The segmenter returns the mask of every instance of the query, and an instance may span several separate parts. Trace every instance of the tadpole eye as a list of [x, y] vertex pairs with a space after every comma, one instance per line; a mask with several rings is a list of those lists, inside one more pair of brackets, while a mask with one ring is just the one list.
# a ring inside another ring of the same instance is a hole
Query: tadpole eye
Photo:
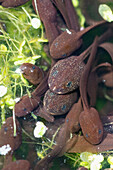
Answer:
[[32, 66], [32, 69], [35, 69], [35, 66]]
[[22, 110], [27, 111], [27, 109], [25, 108]]
[[5, 126], [4, 131], [7, 132], [8, 128], [6, 127]]
[[54, 71], [52, 75], [53, 75], [54, 78], [58, 73], [58, 70], [57, 70], [55, 71]]
[[63, 105], [61, 109], [62, 109], [63, 112], [66, 108], [66, 105]]
[[88, 134], [86, 134], [86, 138], [88, 138]]
[[64, 54], [63, 53], [62, 57], [66, 57], [68, 55]]
[[98, 131], [98, 132], [100, 135], [102, 131], [101, 130], [100, 128]]
[[71, 81], [67, 83], [66, 86], [67, 87], [71, 87], [72, 83]]

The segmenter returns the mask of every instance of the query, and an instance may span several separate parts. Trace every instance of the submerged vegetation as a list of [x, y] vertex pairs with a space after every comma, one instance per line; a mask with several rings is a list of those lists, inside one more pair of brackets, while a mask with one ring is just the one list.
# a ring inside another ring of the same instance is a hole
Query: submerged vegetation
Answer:
[[[1, 117], [1, 125], [5, 120], [5, 116], [8, 115], [6, 110], [8, 110], [6, 108], [12, 109], [16, 101], [26, 93], [30, 93], [30, 90], [32, 90], [32, 85], [31, 85], [26, 81], [22, 75], [19, 70], [19, 66], [23, 63], [29, 63], [36, 64], [45, 70], [47, 69], [47, 65], [41, 64], [41, 60], [45, 60], [49, 65], [51, 61], [47, 58], [46, 54], [43, 50], [43, 47], [42, 42], [47, 42], [48, 40], [44, 38], [43, 27], [38, 16], [34, 13], [32, 8], [31, 8], [29, 3], [28, 5], [14, 9], [7, 9], [0, 6], [0, 16], [1, 20], [0, 31], [1, 32], [0, 37], [0, 92], [3, 91], [0, 95]], [[35, 25], [32, 24], [34, 24], [34, 20], [35, 18]], [[38, 23], [36, 23], [37, 20]]]
[[[24, 63], [30, 63], [35, 64], [41, 68], [45, 71], [47, 70], [51, 63], [51, 62], [47, 55], [44, 51], [44, 46], [48, 41], [45, 37], [43, 24], [41, 22], [39, 16], [35, 14], [30, 1], [26, 4], [20, 7], [15, 8], [11, 9], [7, 9], [0, 6], [0, 117], [0, 127], [3, 125], [7, 117], [10, 117], [14, 108], [15, 103], [20, 100], [21, 97], [27, 93], [30, 97], [31, 92], [34, 90], [35, 86], [32, 85], [24, 78], [19, 69], [20, 65]], [[97, 170], [103, 168], [111, 167], [112, 169], [113, 163], [113, 156], [112, 158], [113, 153], [109, 151], [110, 152], [104, 152], [99, 155], [86, 152], [79, 154], [72, 154], [66, 153], [64, 156], [64, 164], [65, 160], [70, 166], [71, 164], [72, 169], [76, 169], [80, 166], [83, 166], [89, 169], [93, 170]], [[39, 158], [44, 158], [50, 148], [51, 150], [55, 144], [54, 139], [59, 129], [58, 128], [51, 141], [47, 138], [40, 135], [38, 135], [42, 138], [37, 141], [32, 135], [29, 135], [23, 128], [23, 149], [26, 143], [33, 144], [36, 146], [35, 151]], [[81, 13], [80, 9], [78, 9], [78, 14], [80, 15], [81, 27], [83, 27], [85, 20]], [[38, 118], [31, 113], [33, 121]], [[3, 152], [0, 147], [0, 154], [3, 155], [2, 152]], [[78, 8], [78, 4], [73, 5]], [[32, 141], [27, 141], [26, 137]], [[40, 134], [44, 134], [41, 130]], [[45, 134], [46, 130], [43, 129]], [[102, 108], [104, 104], [103, 101]], [[45, 126], [43, 128], [47, 129]], [[21, 147], [20, 150], [21, 152]], [[18, 151], [19, 153], [19, 148]]]

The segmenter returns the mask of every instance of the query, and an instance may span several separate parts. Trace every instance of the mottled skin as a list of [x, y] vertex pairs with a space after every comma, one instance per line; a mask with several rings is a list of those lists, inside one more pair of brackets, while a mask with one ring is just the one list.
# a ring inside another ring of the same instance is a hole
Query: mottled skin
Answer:
[[16, 136], [14, 136], [14, 118], [12, 117], [8, 117], [10, 118], [7, 118], [5, 122], [2, 126], [0, 130], [0, 147], [1, 147], [8, 144], [11, 148], [11, 151], [8, 152], [5, 157], [4, 162], [4, 167], [5, 167], [10, 163], [11, 163], [13, 158], [12, 155], [13, 157], [13, 152], [17, 149], [18, 149], [21, 144], [22, 140], [22, 132], [21, 127], [17, 119], [15, 119], [16, 127]]
[[63, 94], [68, 93], [74, 90], [79, 87], [80, 77], [84, 69], [85, 65], [83, 61], [83, 60], [80, 59], [84, 57], [82, 55], [80, 56], [72, 56], [68, 58], [60, 60], [53, 66], [50, 72], [50, 74], [48, 80], [48, 84], [50, 89], [55, 93], [59, 94]]
[[102, 141], [103, 137], [103, 125], [99, 116], [99, 114], [96, 109], [91, 107], [91, 108], [82, 112], [81, 113], [79, 118], [80, 122], [80, 125], [82, 129], [82, 131], [86, 140], [92, 144], [98, 144]]
[[[44, 22], [47, 20], [51, 22], [56, 22], [56, 20], [57, 12], [55, 8], [51, 2], [51, 0], [36, 0], [36, 3], [38, 10], [39, 15], [41, 20]], [[35, 1], [33, 0], [32, 4], [33, 2], [33, 8], [34, 6], [36, 11]]]
[[24, 4], [30, 0], [0, 0], [0, 2], [2, 6], [7, 8], [10, 7], [15, 7], [20, 6]]
[[17, 161], [12, 162], [3, 168], [2, 170], [14, 170], [12, 169], [17, 170], [30, 170], [30, 165], [29, 161], [25, 160], [15, 160]]
[[43, 79], [45, 74], [44, 71], [37, 66], [30, 63], [24, 63], [20, 66], [20, 70], [23, 75], [28, 81], [34, 85], [38, 85]]
[[[91, 51], [92, 45], [91, 45], [79, 56], [72, 56], [65, 59], [59, 60], [52, 68], [50, 72], [50, 74], [48, 80], [48, 84], [50, 89], [54, 92], [60, 94], [64, 94], [69, 92], [72, 91], [78, 87], [79, 87], [80, 81], [80, 77], [84, 69], [85, 64], [84, 64], [83, 60], [88, 56], [90, 51]], [[110, 37], [113, 33], [109, 28], [106, 32], [99, 37], [98, 41], [99, 45], [101, 43]], [[100, 23], [104, 23], [103, 21]], [[112, 53], [111, 55], [113, 55]], [[83, 86], [82, 88], [84, 88]], [[84, 87], [84, 84], [83, 85]]]
[[13, 117], [10, 117], [6, 119], [6, 121], [2, 126], [0, 130], [0, 146], [1, 148], [4, 144], [5, 145], [9, 144], [11, 148], [11, 150], [12, 152], [17, 149], [20, 145], [22, 140], [21, 131], [21, 127], [17, 119], [16, 120], [16, 136], [14, 136], [14, 128], [13, 121]]
[[77, 100], [77, 93], [75, 92], [63, 95], [59, 95], [55, 93], [50, 90], [49, 90], [45, 93], [43, 101], [43, 106], [46, 111], [47, 109], [47, 112], [53, 115], [61, 115], [67, 113], [70, 109], [74, 102], [75, 103]]

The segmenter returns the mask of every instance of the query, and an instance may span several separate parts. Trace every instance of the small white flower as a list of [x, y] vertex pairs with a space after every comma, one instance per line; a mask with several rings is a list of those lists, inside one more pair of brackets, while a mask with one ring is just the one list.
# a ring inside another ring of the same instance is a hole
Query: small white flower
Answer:
[[93, 162], [93, 154], [89, 152], [82, 152], [80, 155], [80, 157], [82, 161], [90, 163], [92, 160]]
[[5, 145], [4, 144], [1, 148], [0, 146], [0, 155], [6, 155], [10, 150], [11, 152], [11, 148], [9, 144]]
[[105, 159], [104, 158], [102, 154], [97, 154], [99, 155], [94, 154], [93, 156], [95, 161], [101, 162]]
[[32, 24], [33, 28], [38, 29], [40, 27], [41, 23], [39, 19], [37, 18], [33, 18], [31, 21], [31, 26]]
[[36, 126], [34, 130], [34, 136], [37, 138], [39, 138], [43, 136], [48, 128], [45, 126], [43, 122], [38, 121], [36, 124]]
[[101, 167], [101, 163], [104, 159], [103, 155], [100, 154], [96, 155], [98, 154], [93, 154], [89, 152], [84, 152], [80, 154], [80, 157], [83, 162], [80, 163], [85, 163], [84, 166], [86, 164], [85, 168], [87, 166], [89, 168], [91, 169], [89, 170], [97, 170], [101, 169], [102, 165]]
[[97, 161], [95, 160], [91, 162], [90, 166], [90, 170], [100, 170], [101, 168], [101, 164]]
[[3, 86], [2, 84], [0, 87], [0, 97], [3, 97], [7, 92], [7, 87]]

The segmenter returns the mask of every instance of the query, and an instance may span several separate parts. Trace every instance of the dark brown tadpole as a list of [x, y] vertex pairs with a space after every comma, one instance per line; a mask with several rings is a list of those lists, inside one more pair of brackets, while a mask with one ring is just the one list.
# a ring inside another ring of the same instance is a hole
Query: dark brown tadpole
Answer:
[[17, 170], [30, 170], [30, 165], [29, 161], [25, 160], [17, 160], [15, 161], [10, 163], [1, 170], [14, 170], [12, 169]]
[[100, 118], [99, 115], [98, 111], [94, 108], [89, 106], [87, 94], [87, 86], [89, 74], [91, 70], [97, 50], [98, 42], [98, 38], [96, 37], [92, 46], [91, 54], [90, 55], [88, 61], [84, 70], [81, 76], [80, 83], [80, 92], [83, 104], [84, 111], [82, 111], [79, 118], [80, 122], [80, 125], [84, 136], [86, 140], [92, 144], [98, 144], [102, 141], [103, 135], [103, 126]]
[[[78, 136], [78, 139], [74, 146], [71, 148], [70, 149], [68, 152], [71, 153], [80, 153], [88, 151], [87, 152], [97, 153], [106, 151], [111, 150], [112, 150], [113, 146], [113, 141], [112, 143], [113, 139], [113, 134], [107, 133], [108, 134], [104, 133], [104, 138], [101, 143], [97, 145], [93, 145], [86, 140], [83, 136]], [[76, 137], [75, 135], [75, 139], [76, 141]]]
[[52, 58], [57, 59], [65, 58], [72, 54], [75, 51], [82, 45], [82, 36], [91, 30], [99, 26], [101, 26], [107, 24], [107, 22], [105, 21], [102, 21], [98, 22], [94, 25], [90, 26], [86, 28], [82, 31], [76, 32], [73, 30], [67, 30], [65, 31], [56, 38], [53, 42], [50, 48], [50, 53], [52, 57]]
[[6, 119], [6, 121], [2, 126], [0, 132], [0, 147], [1, 147], [5, 145], [9, 145], [11, 148], [11, 152], [15, 151], [20, 145], [22, 140], [21, 131], [21, 127], [17, 119], [16, 120], [16, 136], [14, 136], [14, 128], [13, 121], [13, 117], [10, 117]]
[[68, 30], [68, 29], [65, 31], [56, 38], [53, 42], [50, 48], [50, 53], [52, 57], [52, 58], [56, 59], [65, 58], [71, 54], [82, 45], [82, 40], [79, 36], [79, 40], [77, 36], [78, 32], [77, 34], [74, 30]]
[[56, 20], [57, 12], [55, 8], [51, 2], [51, 0], [33, 0], [32, 3], [33, 3], [33, 7], [34, 7], [36, 13], [38, 11], [40, 18], [44, 23], [47, 19], [47, 21], [56, 22]]
[[34, 96], [38, 97], [39, 95], [39, 97], [43, 95], [44, 95], [44, 94], [48, 89], [48, 78], [50, 71], [48, 71], [46, 75], [42, 81], [32, 93], [32, 96], [36, 97]]
[[62, 95], [61, 94], [59, 95], [53, 92], [49, 89], [45, 94], [43, 101], [43, 106], [46, 111], [50, 114], [55, 115], [61, 115], [67, 113], [70, 109], [73, 104], [77, 101], [77, 92], [74, 92]]
[[5, 157], [4, 161], [3, 170], [8, 170], [13, 169], [18, 170], [23, 169], [30, 170], [30, 165], [28, 161], [22, 160], [17, 161], [13, 162], [13, 152], [20, 147], [22, 140], [22, 132], [20, 124], [17, 119], [15, 120], [16, 126], [16, 136], [14, 136], [14, 121], [13, 117], [10, 117], [6, 119], [6, 121], [2, 126], [0, 130], [0, 146], [1, 148], [4, 147], [4, 150], [6, 153], [5, 148], [7, 151], [6, 156], [4, 152]]
[[59, 152], [59, 156], [65, 155], [64, 154], [66, 151], [67, 153], [69, 149], [70, 150], [75, 145], [77, 141], [78, 135], [74, 134], [79, 131], [80, 127], [79, 117], [81, 112], [83, 111], [83, 109], [81, 101], [81, 97], [80, 97], [77, 103], [73, 104], [73, 105], [67, 115], [65, 119], [65, 124], [64, 122], [66, 133], [73, 136], [71, 137], [73, 138], [69, 138], [67, 139], [65, 135], [64, 138], [65, 138], [68, 140], [65, 142], [60, 153]]
[[38, 10], [38, 12], [40, 17], [44, 25], [46, 32], [47, 39], [49, 40], [49, 44], [50, 46], [53, 41], [59, 34], [59, 32], [57, 28], [57, 12], [51, 1], [52, 0], [33, 0], [32, 3], [36, 13], [37, 13]]
[[79, 56], [72, 56], [68, 58], [60, 60], [53, 66], [50, 72], [49, 78], [48, 79], [48, 83], [50, 90], [58, 94], [64, 94], [72, 91], [79, 87], [80, 79], [80, 77], [84, 69], [85, 65], [85, 63], [83, 61], [84, 56], [89, 54], [88, 50], [87, 50], [84, 52]]
[[73, 105], [67, 115], [65, 119], [65, 124], [67, 124], [68, 128], [68, 130], [71, 132], [69, 133], [74, 133], [79, 131], [80, 127], [79, 118], [80, 114], [83, 110], [83, 108], [81, 102], [81, 98], [79, 98], [78, 102], [74, 104]]
[[[84, 59], [88, 56], [90, 51], [91, 51], [92, 45], [92, 43], [84, 52], [79, 55], [81, 56], [71, 56], [67, 58], [60, 60], [51, 68], [50, 74], [48, 79], [48, 83], [49, 87], [51, 90], [52, 91], [59, 94], [64, 94], [74, 90], [75, 89], [79, 86], [80, 82], [80, 77], [83, 71], [85, 66], [84, 61]], [[113, 35], [113, 31], [112, 33], [111, 29], [108, 29], [105, 33], [100, 36], [98, 41], [99, 45], [101, 43]]]
[[21, 98], [20, 101], [15, 104], [15, 115], [19, 117], [25, 116], [30, 113], [39, 106], [39, 104], [41, 100], [41, 98], [48, 89], [48, 83], [47, 83], [49, 72], [48, 72], [44, 78], [38, 86], [31, 94], [31, 96], [26, 95]]
[[23, 75], [28, 81], [34, 85], [38, 85], [43, 79], [45, 75], [44, 71], [42, 69], [37, 66], [30, 63], [24, 63], [20, 66], [20, 70]]
[[102, 141], [103, 135], [103, 127], [98, 111], [94, 108], [92, 107], [88, 109], [83, 111], [83, 113], [82, 111], [79, 118], [80, 122], [80, 125], [84, 136], [86, 140], [92, 144], [98, 144]]
[[41, 98], [37, 96], [38, 97], [31, 96], [31, 97], [27, 95], [23, 96], [20, 100], [20, 101], [15, 104], [15, 109], [14, 107], [15, 111], [15, 115], [18, 117], [22, 117], [27, 115], [32, 112], [32, 111], [38, 107], [41, 100]]
[[4, 7], [15, 7], [20, 6], [24, 4], [30, 0], [15, 0], [17, 1], [11, 0], [0, 0], [0, 3], [3, 3], [1, 5]]
[[50, 122], [54, 122], [54, 118], [52, 114], [51, 116], [51, 114], [46, 111], [48, 110], [44, 110], [46, 109], [42, 106], [40, 106], [40, 108], [35, 109], [33, 113], [37, 116], [38, 116], [45, 119], [46, 121]]

